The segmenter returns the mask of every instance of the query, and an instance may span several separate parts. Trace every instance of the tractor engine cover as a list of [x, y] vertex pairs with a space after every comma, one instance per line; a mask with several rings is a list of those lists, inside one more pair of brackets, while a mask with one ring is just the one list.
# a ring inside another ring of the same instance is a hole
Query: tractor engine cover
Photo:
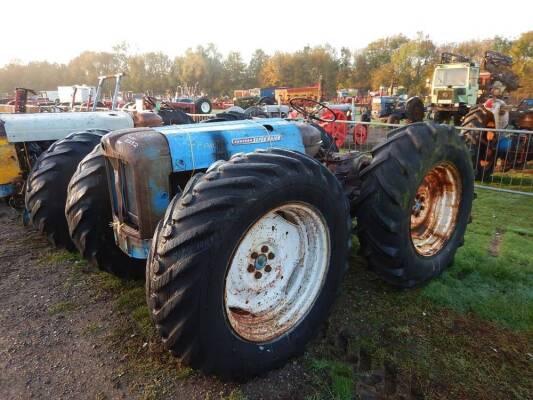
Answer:
[[158, 222], [162, 219], [172, 197], [183, 190], [183, 185], [174, 183], [176, 176], [183, 177], [185, 182], [196, 172], [204, 172], [214, 163], [219, 160], [227, 160], [236, 153], [247, 153], [258, 149], [281, 148], [306, 153], [313, 157], [318, 151], [322, 143], [319, 129], [308, 124], [290, 122], [283, 119], [256, 119], [204, 124], [195, 124], [161, 127], [128, 129], [111, 132], [103, 138], [102, 147], [107, 160], [109, 186], [111, 193], [115, 239], [120, 248], [131, 257], [143, 259], [147, 258], [150, 242]]

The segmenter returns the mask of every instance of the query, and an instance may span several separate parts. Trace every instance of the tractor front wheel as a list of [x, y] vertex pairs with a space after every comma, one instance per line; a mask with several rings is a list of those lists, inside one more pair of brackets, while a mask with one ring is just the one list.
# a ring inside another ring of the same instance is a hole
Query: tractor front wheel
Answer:
[[108, 132], [103, 130], [88, 130], [88, 131], [71, 134], [65, 138], [54, 143], [49, 149], [42, 153], [34, 165], [26, 183], [25, 202], [29, 215], [29, 222], [48, 238], [51, 243], [58, 247], [64, 247], [70, 250], [74, 250], [74, 246], [70, 238], [64, 211], [67, 194], [67, 189], [69, 181], [77, 167], [79, 162], [99, 144], [102, 136]]
[[155, 233], [147, 265], [146, 290], [149, 309], [165, 346], [189, 365], [228, 378], [244, 379], [282, 365], [288, 358], [302, 353], [305, 345], [317, 332], [335, 298], [345, 271], [351, 235], [349, 207], [339, 182], [323, 165], [305, 155], [285, 150], [274, 149], [269, 151], [238, 155], [216, 166], [185, 189], [181, 197], [173, 199]]
[[370, 267], [379, 275], [391, 284], [402, 287], [410, 287], [419, 285], [434, 277], [451, 264], [458, 247], [462, 244], [471, 209], [473, 197], [473, 173], [469, 153], [462, 139], [453, 128], [442, 125], [417, 123], [397, 129], [388, 141], [373, 149], [371, 163], [361, 171], [361, 193], [356, 203], [357, 229], [362, 251]]
[[131, 258], [127, 255], [116, 245], [112, 225], [112, 215], [111, 200], [108, 188], [105, 161], [101, 146], [97, 145], [94, 150], [81, 161], [68, 186], [68, 190], [65, 213], [71, 239], [82, 256], [92, 265], [119, 277], [127, 279], [144, 278], [145, 262]]

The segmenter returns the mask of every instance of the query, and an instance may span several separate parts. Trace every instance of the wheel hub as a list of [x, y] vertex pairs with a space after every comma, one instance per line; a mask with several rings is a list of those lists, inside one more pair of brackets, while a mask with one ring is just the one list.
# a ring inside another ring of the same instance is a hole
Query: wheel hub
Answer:
[[267, 256], [263, 254], [262, 254], [256, 259], [255, 264], [255, 268], [256, 270], [260, 270], [267, 265]]
[[310, 310], [319, 294], [328, 269], [330, 248], [329, 233], [326, 222], [318, 210], [308, 204], [298, 203], [291, 203], [275, 209], [261, 217], [243, 236], [235, 251], [226, 276], [225, 295], [225, 309], [230, 324], [235, 333], [245, 339], [254, 342], [263, 342], [271, 340], [292, 329]]
[[416, 251], [419, 255], [428, 257], [436, 254], [443, 248], [454, 232], [461, 199], [461, 182], [458, 170], [452, 165], [448, 163], [441, 163], [433, 168], [426, 174], [416, 193], [411, 210], [411, 222], [410, 226], [412, 242]]

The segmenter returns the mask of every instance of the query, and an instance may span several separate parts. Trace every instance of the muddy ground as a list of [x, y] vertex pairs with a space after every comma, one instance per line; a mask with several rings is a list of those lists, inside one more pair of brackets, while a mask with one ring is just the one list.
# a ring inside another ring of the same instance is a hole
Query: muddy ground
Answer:
[[[219, 398], [280, 399], [303, 398], [302, 386], [306, 381], [306, 373], [298, 362], [291, 362], [284, 368], [242, 385], [226, 383], [182, 367], [158, 347], [158, 342], [149, 343], [137, 340], [138, 333], [129, 333], [127, 316], [120, 312], [119, 297], [105, 288], [109, 283], [102, 274], [91, 270], [74, 256], [54, 250], [37, 232], [22, 226], [19, 213], [1, 204], [0, 209], [0, 332], [0, 399], [119, 399], [142, 398], [211, 399]], [[133, 283], [133, 293], [142, 294], [142, 283]]]
[[533, 238], [531, 203], [528, 198], [483, 192], [478, 194], [469, 232], [453, 266], [440, 278], [424, 288], [400, 291], [388, 286], [365, 268], [365, 261], [357, 255], [356, 238], [350, 262], [351, 266], [330, 316], [302, 357], [289, 361], [285, 367], [244, 383], [224, 382], [185, 367], [163, 350], [149, 317], [145, 303], [143, 282], [124, 282], [89, 267], [77, 255], [55, 249], [33, 230], [22, 226], [20, 214], [0, 204], [0, 400], [23, 399], [214, 399], [235, 400], [277, 399], [312, 400], [366, 400], [533, 399], [533, 316], [530, 305], [532, 258], [524, 249], [530, 249]]

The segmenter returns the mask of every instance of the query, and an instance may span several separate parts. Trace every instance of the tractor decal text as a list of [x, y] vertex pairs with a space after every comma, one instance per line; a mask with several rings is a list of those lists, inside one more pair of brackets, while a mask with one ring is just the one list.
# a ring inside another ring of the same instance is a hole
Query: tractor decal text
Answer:
[[261, 143], [265, 143], [281, 141], [282, 137], [282, 135], [268, 135], [266, 136], [248, 137], [242, 138], [238, 138], [232, 139], [232, 144], [235, 145], [258, 144]]

